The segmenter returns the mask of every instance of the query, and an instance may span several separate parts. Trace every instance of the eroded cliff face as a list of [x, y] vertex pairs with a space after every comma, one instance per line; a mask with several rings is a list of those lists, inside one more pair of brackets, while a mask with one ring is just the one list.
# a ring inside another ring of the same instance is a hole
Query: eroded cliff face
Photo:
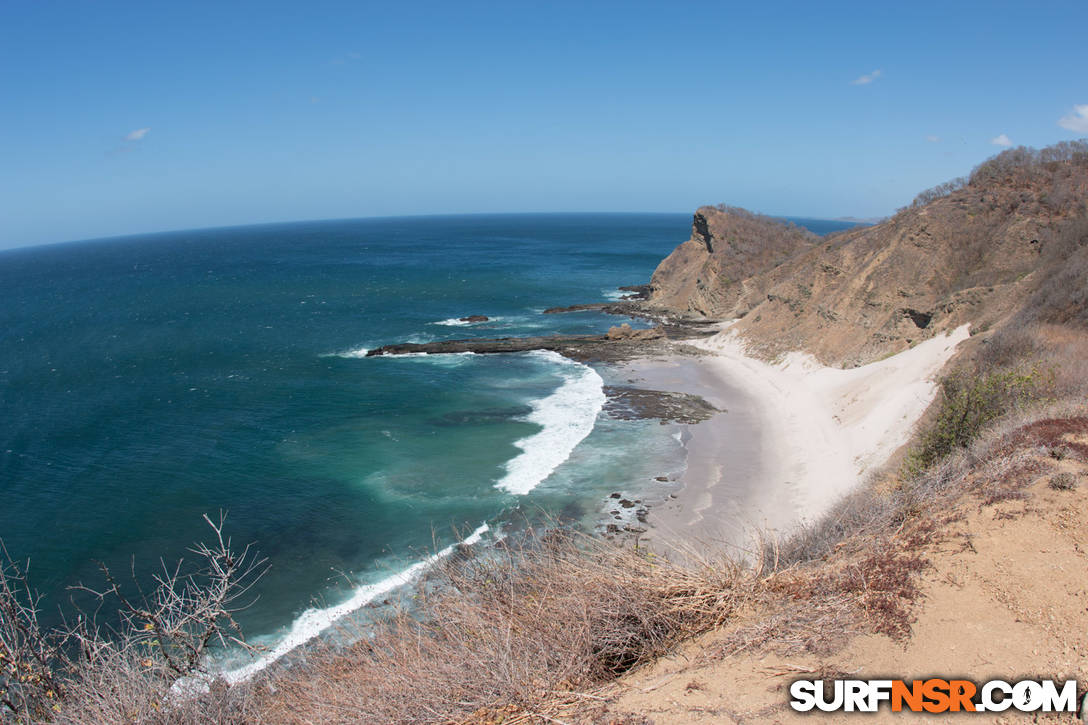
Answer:
[[755, 353], [768, 357], [799, 348], [815, 354], [823, 363], [852, 366], [898, 352], [921, 340], [968, 322], [977, 330], [988, 329], [1041, 293], [1073, 259], [1088, 258], [1088, 153], [1074, 159], [1022, 168], [999, 166], [994, 173], [976, 174], [966, 186], [925, 204], [907, 208], [881, 224], [814, 239], [784, 232], [781, 224], [707, 206], [697, 211], [691, 239], [680, 245], [654, 272], [650, 305], [665, 311], [699, 314], [722, 319], [741, 318], [735, 327]]
[[663, 309], [712, 317], [728, 317], [745, 291], [744, 280], [770, 269], [818, 242], [820, 238], [804, 229], [740, 209], [725, 207], [702, 207], [694, 215], [691, 238], [682, 244], [659, 265], [651, 280], [650, 304]]

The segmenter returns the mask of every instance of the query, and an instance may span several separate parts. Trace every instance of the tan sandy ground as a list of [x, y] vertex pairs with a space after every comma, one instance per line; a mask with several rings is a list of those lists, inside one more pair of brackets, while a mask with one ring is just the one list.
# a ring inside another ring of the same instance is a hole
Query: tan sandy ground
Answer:
[[[910, 678], [944, 675], [982, 681], [993, 678], [1012, 680], [1028, 677], [1077, 679], [1082, 688], [1088, 675], [1088, 466], [1068, 459], [1059, 462], [1037, 456], [1047, 470], [1026, 489], [1027, 498], [984, 505], [975, 495], [964, 498], [959, 507], [964, 517], [951, 525], [950, 535], [924, 551], [932, 566], [924, 572], [911, 635], [903, 642], [880, 635], [860, 635], [846, 641], [838, 652], [822, 656], [803, 654], [785, 657], [765, 651], [722, 653], [722, 643], [743, 621], [688, 643], [681, 651], [623, 678], [601, 695], [609, 701], [606, 713], [593, 718], [596, 722], [673, 724], [686, 723], [891, 722], [918, 721], [1005, 722], [1031, 720], [1031, 716], [978, 714], [934, 716], [883, 711], [876, 715], [793, 713], [788, 706], [788, 685], [797, 677]], [[1081, 476], [1076, 490], [1056, 491], [1046, 485], [1052, 473], [1068, 470]], [[1073, 716], [1048, 715], [1046, 722], [1073, 722]]]

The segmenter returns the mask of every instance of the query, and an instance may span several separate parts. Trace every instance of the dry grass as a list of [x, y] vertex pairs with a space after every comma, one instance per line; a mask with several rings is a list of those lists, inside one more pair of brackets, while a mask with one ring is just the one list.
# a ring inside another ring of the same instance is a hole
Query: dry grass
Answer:
[[727, 561], [682, 567], [639, 550], [625, 549], [562, 529], [552, 529], [530, 537], [518, 547], [452, 562], [431, 574], [416, 590], [416, 599], [396, 615], [375, 625], [354, 645], [344, 650], [329, 648], [309, 654], [305, 666], [279, 676], [261, 692], [261, 713], [264, 720], [288, 723], [321, 722], [404, 723], [486, 721], [487, 713], [516, 712], [526, 714], [546, 710], [549, 704], [598, 685], [665, 652], [678, 641], [719, 624], [757, 594], [760, 575]]

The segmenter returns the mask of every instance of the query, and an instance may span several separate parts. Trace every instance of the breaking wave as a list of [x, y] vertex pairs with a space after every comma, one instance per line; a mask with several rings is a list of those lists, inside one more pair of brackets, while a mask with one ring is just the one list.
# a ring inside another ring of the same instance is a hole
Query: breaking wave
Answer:
[[494, 486], [517, 495], [527, 494], [544, 480], [569, 457], [577, 445], [590, 434], [606, 400], [603, 378], [589, 366], [569, 360], [554, 352], [539, 351], [530, 354], [563, 364], [561, 375], [565, 379], [558, 389], [548, 396], [530, 404], [533, 410], [525, 419], [542, 427], [542, 431], [514, 442], [522, 452], [506, 464], [506, 473]]
[[437, 562], [453, 553], [459, 545], [472, 545], [478, 543], [490, 527], [485, 523], [480, 526], [469, 536], [457, 544], [451, 544], [440, 551], [378, 582], [359, 587], [346, 602], [325, 608], [311, 608], [302, 613], [292, 624], [289, 631], [271, 649], [249, 664], [224, 672], [223, 676], [230, 684], [245, 680], [267, 667], [294, 649], [318, 636], [342, 618], [358, 610], [375, 599], [411, 582]]

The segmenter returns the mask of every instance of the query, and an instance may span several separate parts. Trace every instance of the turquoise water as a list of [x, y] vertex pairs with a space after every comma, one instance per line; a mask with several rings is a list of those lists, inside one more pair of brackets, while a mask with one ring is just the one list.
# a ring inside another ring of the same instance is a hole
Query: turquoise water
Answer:
[[[543, 308], [606, 299], [620, 285], [646, 282], [658, 261], [689, 234], [690, 215], [579, 214], [428, 217], [303, 223], [183, 232], [58, 245], [0, 252], [0, 495], [0, 534], [13, 557], [30, 559], [48, 623], [73, 583], [100, 581], [93, 561], [150, 574], [161, 556], [173, 561], [208, 533], [200, 515], [227, 510], [229, 532], [236, 542], [253, 542], [272, 564], [259, 586], [260, 601], [240, 617], [247, 634], [274, 644], [309, 607], [338, 605], [474, 531], [547, 512], [578, 520], [593, 520], [608, 492], [644, 484], [682, 454], [666, 426], [598, 416], [607, 369], [595, 370], [549, 354], [364, 358], [365, 350], [390, 342], [551, 333], [599, 333], [620, 320], [593, 312], [543, 316]], [[489, 323], [459, 326], [456, 317], [487, 314]]]

